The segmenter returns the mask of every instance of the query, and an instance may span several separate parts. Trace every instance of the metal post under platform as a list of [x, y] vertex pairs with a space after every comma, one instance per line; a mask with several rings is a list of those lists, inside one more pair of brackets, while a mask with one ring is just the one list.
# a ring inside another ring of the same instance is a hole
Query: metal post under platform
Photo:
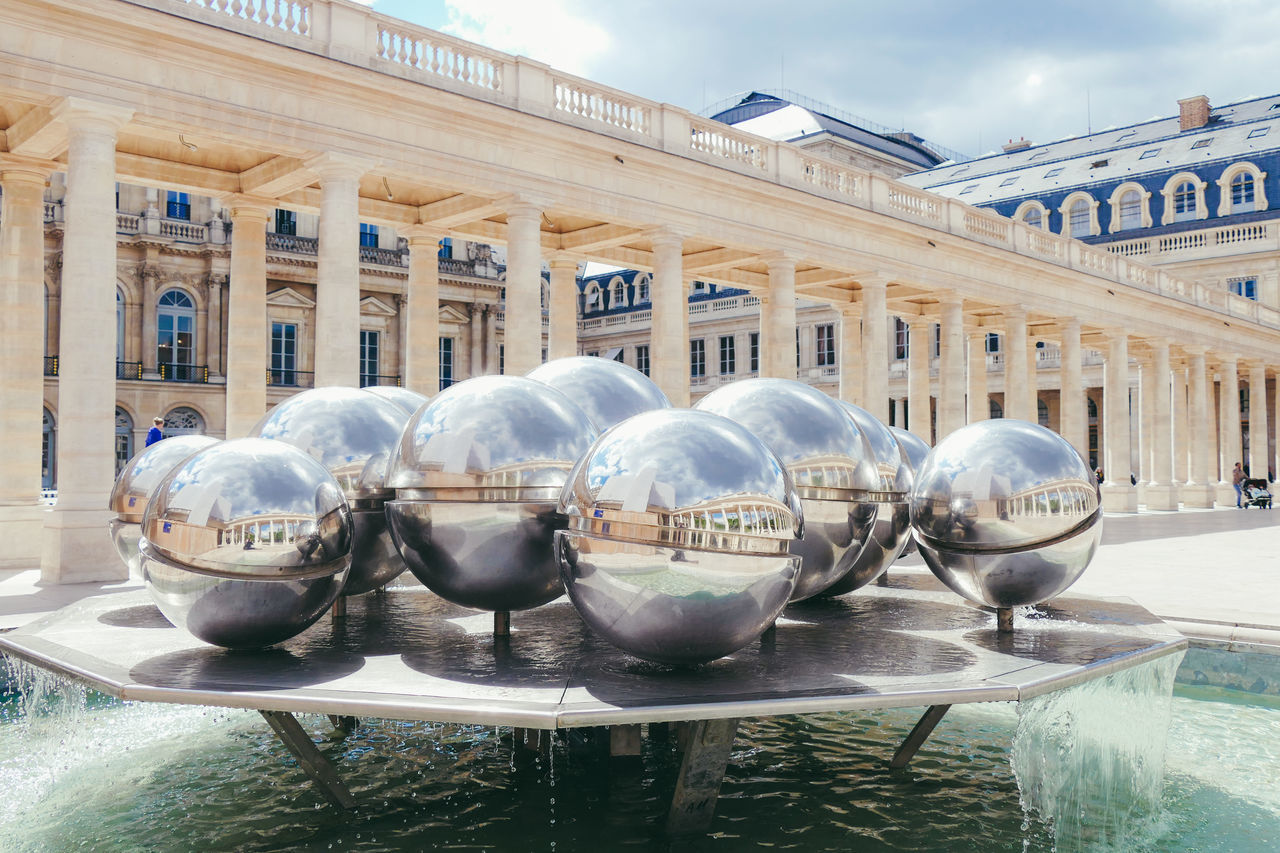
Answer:
[[342, 809], [354, 809], [358, 806], [354, 797], [338, 775], [335, 767], [319, 750], [306, 732], [291, 713], [278, 711], [259, 710], [284, 745], [297, 760], [302, 770], [315, 785], [323, 797], [332, 804]]

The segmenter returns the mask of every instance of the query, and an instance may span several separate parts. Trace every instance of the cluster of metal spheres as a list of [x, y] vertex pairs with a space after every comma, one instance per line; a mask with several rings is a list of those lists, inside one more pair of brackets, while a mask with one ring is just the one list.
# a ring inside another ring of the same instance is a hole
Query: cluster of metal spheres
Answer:
[[995, 608], [1037, 603], [1061, 593], [1082, 573], [1099, 545], [1101, 513], [1097, 484], [1080, 455], [1054, 432], [1019, 420], [972, 423], [933, 447], [801, 382], [751, 378], [720, 387], [689, 409], [674, 409], [647, 376], [611, 359], [576, 357], [549, 362], [523, 378], [496, 376], [467, 379], [430, 399], [403, 389], [320, 388], [301, 392], [271, 409], [248, 438], [221, 441], [200, 437], [169, 438], [144, 450], [122, 471], [111, 497], [113, 541], [168, 619], [205, 642], [230, 648], [258, 648], [286, 640], [312, 625], [339, 597], [377, 590], [408, 568], [428, 589], [456, 605], [505, 612], [538, 607], [567, 593], [587, 626], [614, 645], [643, 659], [678, 664], [708, 662], [744, 647], [769, 629], [789, 602], [851, 592], [875, 580], [914, 542], [932, 572], [960, 596]]

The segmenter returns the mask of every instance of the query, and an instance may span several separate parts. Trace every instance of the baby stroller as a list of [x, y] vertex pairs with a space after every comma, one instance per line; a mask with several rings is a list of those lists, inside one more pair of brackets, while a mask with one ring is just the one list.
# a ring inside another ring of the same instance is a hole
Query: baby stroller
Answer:
[[1272, 496], [1267, 488], [1268, 482], [1264, 479], [1245, 479], [1242, 483], [1242, 500], [1241, 504], [1243, 508], [1254, 507], [1270, 509], [1272, 504]]

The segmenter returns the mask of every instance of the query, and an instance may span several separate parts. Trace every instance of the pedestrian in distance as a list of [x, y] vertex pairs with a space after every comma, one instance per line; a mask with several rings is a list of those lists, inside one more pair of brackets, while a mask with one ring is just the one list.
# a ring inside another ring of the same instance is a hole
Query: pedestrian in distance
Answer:
[[1246, 477], [1246, 474], [1240, 462], [1236, 462], [1232, 473], [1233, 477], [1233, 484], [1237, 498], [1237, 508], [1243, 508], [1242, 503], [1242, 484]]
[[164, 421], [162, 417], [156, 416], [153, 420], [153, 424], [147, 433], [144, 446], [148, 447], [164, 438], [162, 427]]

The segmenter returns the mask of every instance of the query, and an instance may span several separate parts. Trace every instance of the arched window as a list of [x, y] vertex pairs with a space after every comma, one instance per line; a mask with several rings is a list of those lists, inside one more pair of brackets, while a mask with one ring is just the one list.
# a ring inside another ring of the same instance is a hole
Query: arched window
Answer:
[[163, 429], [165, 436], [192, 434], [203, 434], [205, 429], [204, 421], [198, 412], [188, 407], [176, 407], [165, 416]]
[[1003, 409], [1000, 403], [996, 400], [992, 398], [989, 398], [989, 414], [991, 419], [998, 419], [1003, 418]]
[[650, 278], [646, 275], [637, 276], [636, 283], [636, 304], [648, 303], [650, 300]]
[[1084, 199], [1077, 199], [1071, 206], [1069, 210], [1069, 235], [1074, 238], [1085, 237], [1091, 235], [1091, 211], [1089, 203]]
[[611, 294], [609, 308], [614, 309], [620, 308], [626, 306], [626, 283], [620, 278], [614, 278], [610, 285]]
[[116, 358], [117, 362], [123, 362], [125, 359], [124, 355], [125, 339], [125, 304], [123, 295], [118, 288], [116, 303], [116, 325], [117, 337]]
[[601, 308], [601, 292], [598, 284], [594, 281], [587, 284], [584, 290], [583, 313], [586, 314]]
[[1196, 216], [1197, 210], [1197, 189], [1194, 183], [1190, 181], [1183, 181], [1175, 187], [1172, 194], [1173, 204], [1173, 221], [1177, 222], [1193, 220]]
[[1025, 224], [1033, 228], [1044, 229], [1048, 228], [1048, 212], [1041, 202], [1034, 200], [1029, 200], [1022, 203], [1015, 212], [1013, 218], [1020, 220]]
[[1037, 399], [1037, 420], [1039, 425], [1048, 428], [1049, 426], [1049, 411], [1047, 405], [1044, 400]]
[[1041, 211], [1034, 207], [1027, 210], [1023, 218], [1023, 222], [1032, 227], [1038, 228], [1042, 228], [1043, 217]]
[[56, 424], [52, 415], [48, 409], [44, 407], [43, 411], [42, 434], [42, 466], [41, 489], [56, 489]]
[[183, 290], [171, 289], [162, 294], [158, 300], [157, 323], [157, 363], [162, 375], [168, 378], [181, 380], [190, 379], [190, 367], [194, 365], [195, 345], [195, 308], [191, 299]]
[[1254, 211], [1255, 199], [1255, 185], [1254, 176], [1248, 172], [1240, 172], [1231, 179], [1230, 186], [1230, 213], [1249, 212]]
[[129, 414], [118, 406], [115, 410], [115, 472], [117, 476], [133, 455], [133, 422]]
[[1135, 190], [1129, 190], [1120, 197], [1118, 208], [1120, 220], [1120, 230], [1127, 230], [1140, 228], [1142, 224], [1142, 218], [1141, 214], [1142, 200], [1140, 193]]
[[1098, 410], [1096, 402], [1091, 398], [1087, 398], [1087, 412], [1089, 423], [1096, 423], [1098, 418]]

